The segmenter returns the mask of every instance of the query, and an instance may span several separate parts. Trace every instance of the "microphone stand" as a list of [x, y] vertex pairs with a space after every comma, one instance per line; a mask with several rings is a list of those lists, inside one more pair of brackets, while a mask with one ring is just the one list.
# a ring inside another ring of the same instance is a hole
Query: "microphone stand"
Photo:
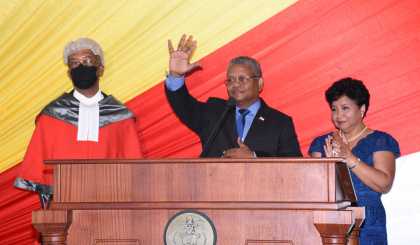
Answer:
[[209, 149], [213, 142], [217, 133], [220, 129], [220, 128], [226, 117], [227, 113], [230, 109], [234, 108], [236, 100], [232, 97], [230, 97], [227, 101], [227, 107], [226, 109], [220, 118], [212, 132], [203, 149], [199, 157], [200, 158], [201, 158], [205, 157], [208, 153]]

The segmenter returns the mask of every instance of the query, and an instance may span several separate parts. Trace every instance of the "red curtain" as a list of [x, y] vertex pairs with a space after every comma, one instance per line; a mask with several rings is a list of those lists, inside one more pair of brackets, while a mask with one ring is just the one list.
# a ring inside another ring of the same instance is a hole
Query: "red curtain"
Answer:
[[31, 212], [34, 210], [40, 210], [41, 206], [38, 195], [36, 193], [28, 191], [23, 191], [13, 187], [14, 182], [22, 164], [20, 164], [6, 171], [1, 174], [0, 183], [1, 188], [0, 191], [0, 235], [0, 244], [6, 245], [7, 244], [13, 245], [22, 244], [34, 244], [34, 242], [37, 232], [31, 223]]
[[[230, 59], [242, 55], [251, 56], [260, 61], [265, 81], [264, 89], [261, 95], [269, 106], [273, 107], [293, 117], [302, 152], [305, 156], [312, 140], [316, 137], [335, 129], [330, 120], [330, 110], [324, 96], [325, 90], [335, 81], [348, 76], [364, 81], [371, 94], [371, 104], [364, 122], [371, 128], [387, 132], [394, 136], [400, 144], [403, 155], [419, 151], [420, 146], [416, 137], [407, 137], [414, 134], [419, 137], [420, 107], [407, 105], [420, 105], [419, 89], [420, 53], [420, 1], [311, 1], [300, 1], [202, 59], [204, 66], [186, 78], [187, 87], [198, 100], [205, 101], [209, 96], [227, 98], [226, 88], [223, 82], [227, 65]], [[138, 118], [138, 129], [145, 157], [197, 157], [202, 149], [198, 137], [181, 123], [173, 113], [165, 97], [162, 83], [126, 103]]]

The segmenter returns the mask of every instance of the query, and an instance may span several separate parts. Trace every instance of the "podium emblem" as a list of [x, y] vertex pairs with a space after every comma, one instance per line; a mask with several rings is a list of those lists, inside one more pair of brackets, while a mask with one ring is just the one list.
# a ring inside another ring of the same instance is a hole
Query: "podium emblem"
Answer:
[[217, 239], [217, 234], [214, 225], [210, 219], [204, 214], [198, 211], [192, 210], [184, 210], [174, 215], [168, 222], [165, 228], [164, 235], [164, 245], [216, 245]]

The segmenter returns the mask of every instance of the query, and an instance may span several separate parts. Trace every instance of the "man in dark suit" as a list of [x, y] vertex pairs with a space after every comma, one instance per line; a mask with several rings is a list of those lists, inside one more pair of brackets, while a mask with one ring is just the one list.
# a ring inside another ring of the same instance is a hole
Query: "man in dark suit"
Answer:
[[222, 115], [227, 110], [227, 115], [220, 127], [220, 131], [215, 133], [214, 140], [208, 148], [203, 157], [245, 158], [250, 157], [302, 157], [292, 118], [268, 106], [258, 95], [263, 90], [264, 81], [259, 63], [255, 59], [248, 57], [238, 57], [230, 61], [227, 70], [227, 78], [225, 82], [229, 97], [235, 98], [235, 109], [228, 110], [226, 100], [210, 97], [206, 103], [200, 102], [190, 95], [184, 82], [184, 74], [201, 65], [201, 62], [189, 63], [190, 57], [196, 46], [197, 42], [192, 40], [191, 35], [185, 43], [186, 36], [183, 35], [175, 52], [170, 39], [168, 43], [170, 55], [169, 73], [165, 83], [165, 90], [169, 103], [180, 120], [197, 133], [204, 147]]

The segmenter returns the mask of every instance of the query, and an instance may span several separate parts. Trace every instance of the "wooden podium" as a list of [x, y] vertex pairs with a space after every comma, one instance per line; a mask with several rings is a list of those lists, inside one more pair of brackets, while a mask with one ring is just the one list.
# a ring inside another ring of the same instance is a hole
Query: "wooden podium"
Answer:
[[[246, 159], [210, 159], [103, 159], [81, 160], [46, 160], [45, 164], [54, 164], [54, 200], [49, 211], [33, 211], [32, 222], [36, 229], [42, 233], [43, 244], [146, 245], [176, 245], [180, 244], [227, 245], [267, 245], [358, 244], [358, 229], [364, 218], [364, 207], [349, 207], [351, 201], [355, 201], [355, 195], [347, 167], [341, 158], [268, 158]], [[194, 215], [189, 216], [178, 225], [172, 226], [175, 217], [181, 213], [190, 211], [202, 214], [212, 226], [214, 239], [210, 239], [211, 235], [202, 230], [204, 226], [196, 226], [196, 230], [185, 230]], [[179, 229], [172, 235], [168, 235], [169, 229]], [[180, 228], [182, 222], [184, 230]]]

